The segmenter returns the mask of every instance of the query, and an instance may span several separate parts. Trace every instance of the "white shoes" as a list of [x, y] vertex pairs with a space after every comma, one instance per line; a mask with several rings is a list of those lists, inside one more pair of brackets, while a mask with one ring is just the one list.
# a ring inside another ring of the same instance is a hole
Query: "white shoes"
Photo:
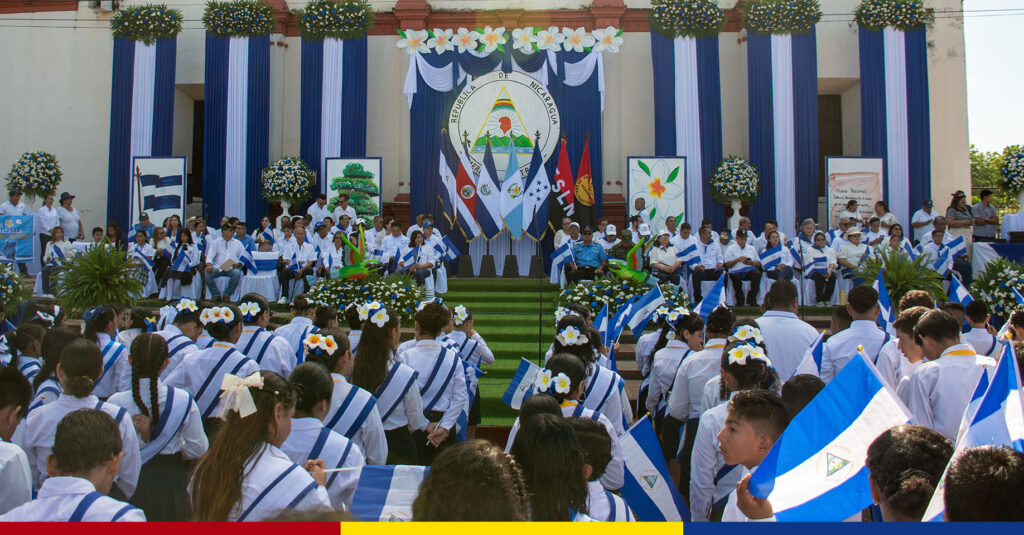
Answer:
[[278, 300], [277, 299], [277, 304], [283, 305], [287, 305], [288, 303], [288, 299], [285, 297], [283, 297]]

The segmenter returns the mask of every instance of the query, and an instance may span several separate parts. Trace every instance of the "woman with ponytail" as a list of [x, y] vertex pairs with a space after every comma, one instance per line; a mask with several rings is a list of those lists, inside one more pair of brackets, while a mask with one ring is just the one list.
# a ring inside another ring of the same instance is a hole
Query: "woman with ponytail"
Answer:
[[690, 501], [693, 518], [703, 520], [720, 519], [727, 499], [747, 470], [739, 465], [725, 470], [726, 463], [718, 446], [717, 434], [723, 429], [728, 411], [728, 401], [739, 392], [755, 389], [764, 389], [778, 393], [781, 385], [764, 347], [762, 335], [756, 325], [740, 324], [731, 334], [720, 356], [721, 384], [723, 401], [701, 414], [691, 456], [690, 475]]
[[64, 392], [55, 401], [39, 407], [28, 414], [24, 424], [25, 432], [21, 444], [28, 458], [36, 489], [48, 478], [47, 457], [51, 452], [58, 424], [67, 414], [81, 409], [100, 410], [110, 415], [118, 425], [121, 436], [123, 454], [115, 481], [110, 493], [111, 497], [124, 501], [135, 493], [140, 467], [139, 442], [132, 420], [125, 409], [98, 399], [93, 393], [94, 384], [101, 374], [103, 367], [102, 353], [95, 343], [84, 339], [76, 339], [69, 343], [62, 352], [55, 372]]
[[42, 364], [40, 357], [42, 339], [47, 330], [33, 323], [24, 323], [5, 336], [10, 353], [10, 359], [7, 364], [15, 367], [28, 379], [32, 381], [40, 371]]
[[198, 407], [208, 436], [212, 438], [219, 424], [216, 413], [221, 397], [219, 389], [226, 374], [246, 377], [260, 369], [258, 364], [235, 349], [234, 344], [238, 341], [242, 331], [242, 316], [240, 310], [234, 304], [221, 307], [207, 308], [202, 311], [200, 319], [206, 330], [215, 341], [212, 345], [189, 356], [168, 375], [165, 381], [167, 385], [185, 389], [194, 399]]
[[167, 386], [158, 378], [169, 362], [167, 342], [156, 333], [141, 333], [133, 339], [130, 354], [132, 374], [132, 389], [114, 394], [109, 403], [122, 407], [131, 415], [140, 438], [142, 467], [136, 492], [129, 502], [143, 510], [148, 521], [188, 521], [190, 516], [187, 494], [186, 461], [196, 459], [206, 452], [208, 445], [199, 410], [186, 390]]
[[[674, 418], [667, 414], [668, 403], [678, 371], [688, 358], [703, 349], [703, 340], [704, 322], [700, 315], [681, 307], [670, 310], [665, 319], [666, 326], [672, 334], [672, 339], [667, 341], [662, 349], [657, 350], [654, 354], [649, 380], [649, 391], [646, 401], [646, 408], [654, 417], [655, 426], [661, 438], [662, 449], [666, 459], [670, 461], [675, 459], [679, 444], [679, 432], [685, 421]], [[688, 455], [690, 451], [683, 451]]]
[[[296, 403], [291, 425], [291, 432], [280, 448], [296, 464], [303, 464], [309, 460], [322, 459], [327, 469], [351, 469], [329, 473], [326, 484], [332, 506], [339, 511], [349, 509], [359, 478], [359, 470], [365, 463], [364, 454], [354, 442], [323, 424], [330, 408], [333, 389], [333, 382], [327, 368], [319, 362], [306, 362], [297, 366], [289, 379], [295, 394]], [[308, 339], [320, 336], [313, 334], [304, 341], [308, 351], [322, 351], [326, 353], [339, 347], [329, 334], [311, 341]], [[314, 341], [317, 347], [310, 348]]]
[[377, 302], [356, 305], [360, 316], [365, 323], [359, 344], [359, 352], [352, 371], [352, 384], [374, 394], [385, 432], [388, 448], [387, 464], [401, 464], [414, 465], [418, 463], [418, 451], [412, 433], [423, 428], [423, 404], [417, 384], [417, 373], [409, 366], [397, 361], [395, 351], [399, 344], [400, 334], [399, 315], [396, 311]]
[[43, 336], [41, 347], [42, 366], [32, 382], [33, 390], [35, 394], [29, 406], [29, 412], [43, 405], [56, 401], [63, 391], [61, 385], [56, 376], [56, 370], [64, 348], [74, 340], [82, 338], [81, 334], [75, 330], [67, 327], [54, 327]]
[[83, 335], [87, 340], [95, 344], [101, 349], [103, 362], [102, 370], [96, 384], [94, 393], [101, 399], [106, 399], [113, 394], [130, 388], [131, 374], [127, 348], [116, 340], [119, 326], [119, 308], [111, 305], [99, 305], [86, 311], [83, 316], [85, 327]]
[[302, 465], [295, 465], [280, 448], [291, 432], [291, 419], [295, 411], [296, 397], [290, 384], [282, 377], [272, 372], [257, 372], [250, 375], [230, 377], [225, 386], [225, 405], [218, 413], [224, 420], [222, 431], [213, 440], [208, 451], [198, 462], [192, 475], [189, 498], [194, 521], [216, 522], [231, 521], [260, 521], [288, 510], [331, 509], [331, 503], [325, 487], [328, 475], [321, 460], [307, 461]]

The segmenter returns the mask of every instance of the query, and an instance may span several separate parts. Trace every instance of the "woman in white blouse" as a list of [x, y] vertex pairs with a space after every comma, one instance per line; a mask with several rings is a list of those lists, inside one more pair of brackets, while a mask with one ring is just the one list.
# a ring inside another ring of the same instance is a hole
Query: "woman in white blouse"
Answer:
[[61, 264], [74, 253], [74, 249], [71, 243], [65, 239], [63, 230], [60, 226], [56, 226], [51, 229], [50, 233], [52, 240], [47, 243], [45, 247], [42, 259], [43, 263], [42, 272], [42, 291], [45, 296], [50, 296], [54, 295], [51, 278], [53, 273], [60, 268]]
[[864, 223], [858, 210], [858, 201], [851, 199], [847, 203], [845, 209], [839, 213], [839, 220], [848, 220], [851, 224], [859, 226]]
[[57, 210], [61, 225], [65, 232], [66, 238], [70, 241], [84, 239], [84, 231], [81, 221], [81, 217], [77, 209], [71, 205], [75, 196], [67, 192], [63, 192], [60, 197], [59, 206]]
[[676, 248], [670, 244], [670, 233], [666, 230], [662, 230], [659, 234], [657, 239], [656, 246], [650, 250], [650, 264], [651, 274], [662, 283], [667, 282], [673, 284], [679, 284], [679, 278], [678, 269], [681, 262], [676, 256]]
[[[37, 220], [36, 224], [39, 230], [40, 253], [42, 257], [46, 250], [46, 246], [51, 238], [51, 229], [60, 225], [60, 218], [58, 214], [57, 209], [53, 206], [54, 198], [52, 194], [48, 194], [44, 197], [43, 204], [36, 213]], [[45, 260], [41, 260], [41, 264], [45, 265]]]
[[880, 200], [875, 203], [874, 207], [875, 215], [880, 219], [880, 225], [882, 229], [888, 230], [893, 226], [899, 224], [895, 215], [890, 212], [887, 205], [884, 201]]
[[331, 273], [341, 268], [345, 265], [345, 248], [342, 233], [338, 232], [332, 237], [332, 245], [321, 252], [319, 275], [321, 277], [330, 277]]
[[[411, 234], [409, 245], [400, 251], [399, 266], [409, 271], [420, 285], [424, 285], [426, 281], [431, 275], [431, 271], [435, 262], [435, 257], [434, 252], [431, 248], [424, 245], [423, 233], [417, 230]], [[415, 251], [407, 260], [406, 258], [411, 251]]]
[[815, 285], [816, 305], [823, 306], [831, 300], [836, 284], [836, 276], [837, 260], [835, 251], [828, 246], [824, 233], [818, 232], [814, 235], [813, 246], [804, 250], [803, 258], [804, 276], [814, 281]]

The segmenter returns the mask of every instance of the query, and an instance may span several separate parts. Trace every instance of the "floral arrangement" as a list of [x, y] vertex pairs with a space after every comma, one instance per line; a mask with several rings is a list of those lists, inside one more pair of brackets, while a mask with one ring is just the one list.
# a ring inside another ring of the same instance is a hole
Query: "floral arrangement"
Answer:
[[309, 294], [313, 301], [342, 310], [351, 303], [364, 303], [368, 301], [378, 301], [398, 311], [403, 321], [411, 321], [418, 303], [424, 299], [424, 289], [418, 286], [413, 278], [407, 274], [398, 274], [386, 278], [374, 275], [358, 280], [340, 279], [323, 279], [314, 284]]
[[711, 177], [711, 195], [716, 201], [727, 204], [734, 199], [750, 204], [756, 200], [761, 186], [759, 176], [759, 171], [753, 164], [742, 158], [734, 156], [730, 156], [719, 163]]
[[367, 32], [374, 22], [374, 11], [366, 0], [311, 0], [304, 9], [296, 11], [299, 31], [303, 38], [312, 41], [320, 41], [327, 38], [343, 39], [355, 39], [365, 36]]
[[805, 34], [810, 32], [823, 15], [818, 0], [760, 0], [746, 6], [744, 14], [744, 26], [748, 31], [759, 34]]
[[704, 37], [715, 36], [720, 32], [723, 22], [723, 11], [714, 0], [653, 0], [651, 8], [651, 28], [658, 32], [669, 37]]
[[1003, 159], [1003, 164], [1001, 171], [1003, 178], [1003, 185], [1004, 189], [1011, 193], [1016, 194], [1024, 190], [1024, 150], [1019, 146], [1012, 146], [1007, 148], [1007, 154]]
[[1016, 288], [1020, 291], [1024, 286], [1024, 264], [1016, 263], [1004, 258], [999, 258], [987, 264], [981, 275], [976, 273], [971, 287], [973, 296], [980, 301], [989, 306], [991, 312], [1002, 317], [1006, 318], [1009, 312], [1014, 310], [1018, 305], [1011, 289]]
[[230, 1], [211, 1], [207, 3], [202, 20], [205, 28], [212, 35], [216, 37], [246, 37], [270, 34], [275, 24], [275, 20], [272, 8], [264, 2], [257, 0], [234, 0]]
[[7, 190], [16, 189], [31, 197], [42, 197], [46, 195], [55, 193], [62, 179], [62, 172], [55, 156], [50, 153], [40, 151], [36, 152], [25, 152], [12, 166], [7, 176]]
[[[558, 307], [565, 307], [572, 304], [577, 304], [589, 307], [592, 314], [597, 314], [607, 303], [609, 307], [609, 312], [613, 313], [630, 299], [644, 294], [650, 290], [650, 285], [609, 275], [590, 281], [580, 281], [564, 289], [555, 300]], [[660, 286], [666, 303], [665, 307], [671, 308], [688, 306], [688, 297], [685, 292], [679, 291], [677, 286], [670, 284], [664, 284]], [[556, 323], [560, 318], [556, 312]]]
[[141, 261], [123, 250], [109, 246], [92, 247], [80, 253], [69, 256], [55, 275], [57, 280], [57, 297], [59, 304], [76, 314], [87, 310], [96, 303], [116, 304], [125, 307], [132, 307], [143, 297], [144, 279], [139, 276], [142, 270]]
[[9, 317], [17, 313], [18, 306], [29, 299], [30, 295], [29, 289], [23, 283], [19, 273], [12, 263], [0, 263], [0, 311]]
[[903, 31], [919, 29], [932, 20], [933, 10], [924, 6], [923, 0], [862, 0], [855, 11], [855, 17], [858, 25], [872, 31], [877, 31], [890, 27]]
[[182, 31], [183, 15], [179, 10], [170, 8], [162, 4], [146, 4], [148, 5], [132, 6], [118, 11], [111, 19], [110, 23], [114, 37], [127, 39], [142, 42], [149, 45], [160, 39], [174, 37]]
[[262, 195], [270, 201], [300, 202], [306, 200], [314, 180], [314, 174], [300, 157], [289, 156], [278, 160], [265, 169], [262, 174], [263, 190]]
[[554, 26], [545, 29], [540, 27], [517, 28], [508, 33], [504, 27], [487, 26], [482, 29], [478, 27], [471, 30], [466, 28], [451, 29], [397, 30], [402, 39], [397, 42], [397, 46], [410, 54], [434, 52], [440, 54], [448, 51], [490, 53], [496, 50], [503, 53], [511, 35], [513, 49], [525, 54], [531, 54], [540, 51], [608, 52], [617, 53], [623, 42], [622, 30], [610, 26], [588, 32], [582, 27], [574, 29], [564, 27], [560, 29]]

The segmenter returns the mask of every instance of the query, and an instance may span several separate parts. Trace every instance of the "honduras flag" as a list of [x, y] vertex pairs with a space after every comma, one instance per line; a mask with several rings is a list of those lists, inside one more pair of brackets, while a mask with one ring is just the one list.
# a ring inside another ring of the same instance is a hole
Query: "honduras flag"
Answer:
[[361, 521], [382, 521], [391, 522], [412, 520], [412, 504], [418, 494], [419, 487], [430, 468], [423, 466], [389, 465], [378, 466], [366, 465], [362, 467], [350, 510], [353, 515]]
[[523, 203], [523, 226], [524, 232], [531, 236], [534, 240], [540, 240], [545, 232], [547, 223], [548, 206], [551, 190], [551, 182], [544, 164], [540, 149], [539, 138], [535, 144], [525, 188], [525, 197]]
[[493, 239], [500, 231], [502, 227], [501, 212], [501, 191], [497, 184], [497, 174], [488, 136], [483, 162], [477, 182], [477, 191], [476, 218], [485, 237], [489, 240]]
[[958, 303], [966, 307], [970, 303], [974, 301], [974, 300], [968, 290], [960, 281], [958, 277], [955, 275], [951, 278], [948, 295], [950, 301]]
[[634, 302], [627, 323], [630, 327], [631, 331], [637, 336], [642, 332], [657, 308], [663, 306], [666, 302], [659, 286], [654, 286], [649, 291]]
[[876, 322], [886, 331], [892, 335], [896, 335], [892, 326], [895, 319], [891, 301], [884, 282], [883, 271], [880, 269], [875, 281], [872, 286], [877, 292], [879, 296], [878, 300], [880, 311]]
[[759, 255], [763, 270], [767, 272], [782, 263], [783, 248], [781, 244], [780, 245], [767, 249]]
[[639, 521], [690, 521], [690, 512], [672, 480], [656, 435], [647, 415], [638, 421], [623, 435], [619, 439], [625, 470], [625, 480], [620, 493]]
[[700, 264], [701, 260], [696, 243], [692, 243], [681, 251], [677, 252], [677, 259], [683, 261], [685, 265], [692, 268], [694, 265]]
[[880, 434], [891, 427], [907, 423], [910, 419], [908, 411], [878, 376], [876, 371], [861, 351], [846, 366], [793, 420], [751, 477], [750, 490], [753, 495], [770, 500], [778, 521], [842, 521], [873, 503], [865, 462], [868, 445]]
[[512, 149], [507, 163], [506, 174], [501, 186], [500, 208], [502, 217], [513, 239], [517, 240], [521, 239], [524, 229], [524, 221], [523, 206], [525, 189], [513, 141], [510, 138], [509, 142]]
[[503, 402], [516, 410], [520, 409], [523, 400], [534, 394], [534, 384], [537, 376], [541, 371], [540, 367], [524, 358], [522, 358], [508, 387], [502, 397]]
[[[966, 429], [962, 428], [956, 446], [955, 459], [958, 453], [968, 448], [985, 445], [1008, 447], [1020, 452], [1024, 452], [1024, 406], [1022, 406], [1020, 373], [1012, 345], [1008, 343], [1003, 345], [1003, 351], [991, 380]], [[944, 510], [944, 490], [946, 474], [944, 474], [922, 519], [928, 521], [941, 521]], [[983, 374], [981, 381], [984, 382], [987, 374]]]
[[711, 312], [720, 305], [725, 303], [725, 274], [723, 273], [716, 282], [709, 293], [695, 306], [694, 310], [706, 321]]
[[794, 376], [800, 374], [808, 374], [816, 376], [820, 376], [820, 369], [823, 357], [824, 332], [821, 332], [805, 352], [802, 361], [794, 372]]

